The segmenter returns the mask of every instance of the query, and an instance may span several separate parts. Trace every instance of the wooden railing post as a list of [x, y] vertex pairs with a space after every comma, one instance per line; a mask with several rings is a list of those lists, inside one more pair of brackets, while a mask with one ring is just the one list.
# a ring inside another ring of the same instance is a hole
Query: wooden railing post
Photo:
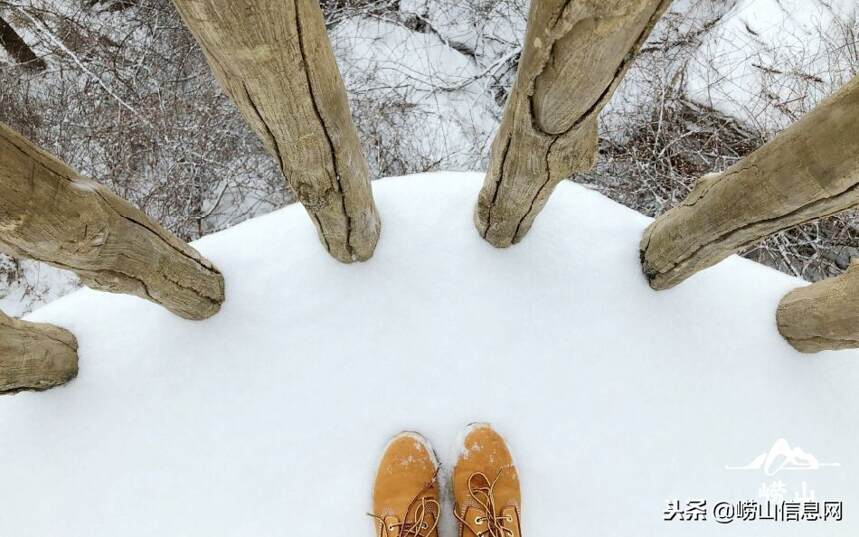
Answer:
[[855, 260], [844, 274], [793, 290], [782, 299], [778, 307], [777, 318], [779, 332], [799, 351], [811, 353], [826, 350], [834, 350], [850, 348], [859, 348], [859, 261]]
[[859, 204], [859, 76], [843, 88], [763, 146], [723, 172], [703, 177], [682, 203], [656, 219], [645, 231], [640, 247], [643, 270], [653, 289], [668, 288], [779, 231], [845, 210]]
[[43, 390], [63, 384], [74, 378], [78, 372], [77, 342], [74, 336], [64, 329], [51, 325], [15, 320], [0, 312], [0, 394], [12, 393], [24, 390]]
[[63, 163], [43, 151], [4, 124], [0, 123], [0, 251], [16, 257], [33, 259], [76, 272], [86, 285], [99, 290], [137, 295], [162, 305], [176, 314], [189, 319], [204, 319], [216, 313], [224, 299], [224, 282], [220, 272], [192, 248], [165, 230], [142, 212], [97, 183], [82, 177]]
[[203, 50], [213, 71], [246, 120], [278, 162], [285, 177], [314, 222], [322, 242], [331, 255], [344, 263], [371, 258], [379, 237], [380, 222], [371, 192], [368, 167], [352, 120], [344, 84], [340, 76], [326, 31], [318, 0], [174, 0], [175, 5]]
[[577, 171], [584, 171], [594, 166], [597, 150], [597, 117], [612, 95], [625, 74], [635, 54], [671, 0], [533, 0], [531, 4], [524, 47], [515, 83], [507, 102], [501, 126], [492, 146], [490, 166], [475, 210], [475, 222], [481, 236], [496, 247], [505, 247], [522, 240], [558, 183]]

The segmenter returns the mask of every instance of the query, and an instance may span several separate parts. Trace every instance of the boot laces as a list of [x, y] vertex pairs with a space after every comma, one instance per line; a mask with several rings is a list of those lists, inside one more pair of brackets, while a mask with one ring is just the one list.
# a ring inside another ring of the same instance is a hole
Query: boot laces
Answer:
[[[387, 537], [395, 529], [399, 528], [401, 537], [429, 537], [438, 525], [440, 510], [440, 504], [436, 499], [424, 497], [424, 493], [434, 487], [434, 482], [430, 482], [415, 498], [409, 505], [401, 521], [394, 524], [386, 524], [384, 516], [368, 513], [367, 515], [380, 521], [379, 537]], [[414, 522], [407, 522], [410, 518], [414, 518]]]
[[[479, 533], [477, 537], [510, 537], [514, 535], [513, 530], [504, 526], [505, 522], [514, 522], [511, 515], [499, 515], [494, 492], [494, 488], [505, 469], [502, 468], [494, 480], [490, 480], [486, 475], [480, 472], [476, 472], [470, 475], [468, 481], [468, 492], [473, 501], [477, 503], [483, 516], [479, 516], [474, 522], [481, 525], [484, 520], [487, 524], [487, 529], [483, 532]], [[464, 513], [453, 512], [461, 524], [471, 527], [465, 520]], [[479, 485], [475, 483], [476, 479], [482, 480], [485, 484]]]

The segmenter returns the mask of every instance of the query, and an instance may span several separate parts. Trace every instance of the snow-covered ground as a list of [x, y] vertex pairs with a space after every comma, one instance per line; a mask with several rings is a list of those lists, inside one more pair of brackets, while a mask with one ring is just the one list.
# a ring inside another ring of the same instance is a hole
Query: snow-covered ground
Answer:
[[79, 280], [74, 273], [35, 261], [23, 259], [16, 262], [12, 258], [0, 254], [0, 311], [11, 316], [19, 317], [31, 312], [41, 306], [73, 291], [80, 286]]
[[[859, 471], [859, 353], [828, 353], [812, 358], [794, 352], [778, 335], [773, 317], [779, 298], [800, 281], [746, 260], [734, 257], [669, 291], [657, 293], [648, 288], [638, 266], [638, 240], [649, 219], [571, 183], [562, 183], [524, 242], [508, 250], [496, 250], [476, 236], [471, 214], [481, 175], [442, 173], [382, 180], [373, 184], [383, 220], [383, 237], [372, 261], [346, 266], [325, 255], [303, 210], [296, 205], [203, 239], [195, 245], [224, 271], [228, 298], [220, 314], [204, 322], [186, 322], [143, 300], [84, 289], [53, 302], [29, 317], [69, 327], [80, 339], [81, 376], [63, 389], [0, 398], [0, 535], [19, 537], [284, 536], [373, 535], [368, 511], [374, 466], [388, 437], [404, 429], [420, 431], [432, 441], [449, 472], [458, 432], [470, 421], [490, 421], [509, 438], [524, 486], [523, 535], [677, 536], [846, 536], [858, 533]], [[707, 499], [710, 503], [756, 499], [775, 480], [784, 483], [787, 498], [813, 491], [818, 501], [844, 501], [843, 522], [664, 522], [668, 500]], [[774, 473], [783, 461], [800, 463], [797, 452], [762, 470], [728, 470], [760, 459], [761, 453], [789, 454], [782, 439], [834, 466]], [[448, 507], [442, 537], [453, 536]]]
[[[703, 39], [691, 61], [685, 66], [690, 97], [751, 125], [773, 133], [785, 128], [820, 101], [856, 75], [856, 29], [859, 5], [855, 0], [732, 0], [721, 3], [723, 15], [715, 26]], [[690, 16], [704, 16], [706, 2], [698, 2]]]

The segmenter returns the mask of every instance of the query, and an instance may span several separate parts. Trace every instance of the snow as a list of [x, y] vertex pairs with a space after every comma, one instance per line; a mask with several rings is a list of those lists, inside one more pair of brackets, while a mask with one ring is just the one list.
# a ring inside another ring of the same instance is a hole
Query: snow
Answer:
[[859, 9], [855, 0], [736, 0], [699, 48], [687, 71], [689, 97], [746, 122], [774, 132], [785, 128], [818, 102], [833, 92], [855, 74], [855, 57], [846, 54], [855, 47], [855, 31]]
[[[295, 205], [201, 240], [195, 245], [225, 273], [228, 297], [221, 313], [204, 322], [184, 321], [141, 299], [83, 289], [41, 308], [29, 318], [69, 327], [80, 339], [81, 373], [69, 386], [42, 393], [23, 393], [0, 400], [0, 535], [20, 537], [191, 536], [373, 535], [367, 516], [376, 461], [390, 437], [403, 429], [420, 432], [434, 444], [446, 478], [460, 448], [454, 440], [468, 423], [487, 420], [508, 438], [522, 478], [524, 535], [690, 535], [819, 536], [857, 534], [859, 519], [849, 515], [858, 501], [859, 353], [826, 353], [813, 358], [795, 352], [778, 335], [773, 318], [778, 300], [799, 281], [741, 258], [732, 258], [671, 290], [658, 293], [647, 287], [638, 266], [638, 241], [648, 219], [578, 185], [562, 183], [524, 242], [507, 250], [494, 249], [476, 236], [471, 213], [482, 178], [478, 173], [436, 173], [374, 182], [384, 234], [372, 261], [344, 266], [323, 253], [305, 211]], [[835, 467], [781, 473], [775, 477], [793, 488], [806, 483], [819, 500], [843, 500], [846, 514], [844, 522], [761, 523], [665, 522], [662, 514], [669, 500], [707, 499], [711, 502], [754, 499], [769, 474], [725, 469], [746, 464], [781, 439]], [[442, 536], [452, 536], [453, 518], [447, 506]]]
[[10, 257], [0, 254], [0, 310], [9, 316], [19, 317], [31, 312], [46, 303], [56, 299], [77, 289], [80, 285], [79, 280], [74, 273], [39, 262], [30, 260], [22, 259], [16, 262]]
[[524, 8], [512, 0], [489, 5], [475, 5], [447, 0], [401, 2], [398, 13], [357, 15], [338, 23], [329, 34], [364, 144], [376, 148], [369, 151], [372, 166], [391, 170], [397, 160], [405, 160], [406, 170], [455, 169], [473, 170], [483, 167], [502, 112], [496, 90], [512, 83], [512, 61], [521, 47], [525, 26]]
[[[497, 127], [497, 120], [492, 113], [497, 104], [485, 97], [486, 88], [481, 86], [484, 69], [465, 55], [450, 47], [437, 34], [414, 32], [400, 25], [380, 20], [356, 17], [337, 26], [331, 35], [343, 78], [352, 95], [353, 106], [362, 114], [378, 117], [380, 112], [365, 110], [361, 104], [376, 99], [388, 115], [394, 112], [398, 129], [388, 129], [383, 121], [374, 121], [372, 134], [365, 135], [393, 152], [398, 147], [414, 165], [432, 168], [443, 162], [450, 166], [468, 169], [478, 167]], [[402, 141], [404, 131], [409, 133], [409, 143]]]

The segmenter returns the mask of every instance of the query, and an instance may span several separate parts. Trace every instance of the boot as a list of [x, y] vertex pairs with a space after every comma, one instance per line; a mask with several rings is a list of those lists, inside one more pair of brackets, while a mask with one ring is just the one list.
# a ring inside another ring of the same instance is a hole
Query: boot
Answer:
[[381, 460], [375, 482], [373, 497], [373, 504], [376, 533], [377, 537], [438, 537], [438, 522], [440, 514], [439, 489], [436, 478], [438, 470], [438, 462], [428, 442], [421, 436], [415, 433], [405, 432], [399, 434], [390, 441]]
[[453, 473], [453, 490], [455, 505], [455, 515], [460, 524], [460, 537], [521, 537], [520, 517], [521, 499], [519, 480], [511, 455], [503, 438], [487, 424], [473, 424], [467, 429], [463, 445]]

